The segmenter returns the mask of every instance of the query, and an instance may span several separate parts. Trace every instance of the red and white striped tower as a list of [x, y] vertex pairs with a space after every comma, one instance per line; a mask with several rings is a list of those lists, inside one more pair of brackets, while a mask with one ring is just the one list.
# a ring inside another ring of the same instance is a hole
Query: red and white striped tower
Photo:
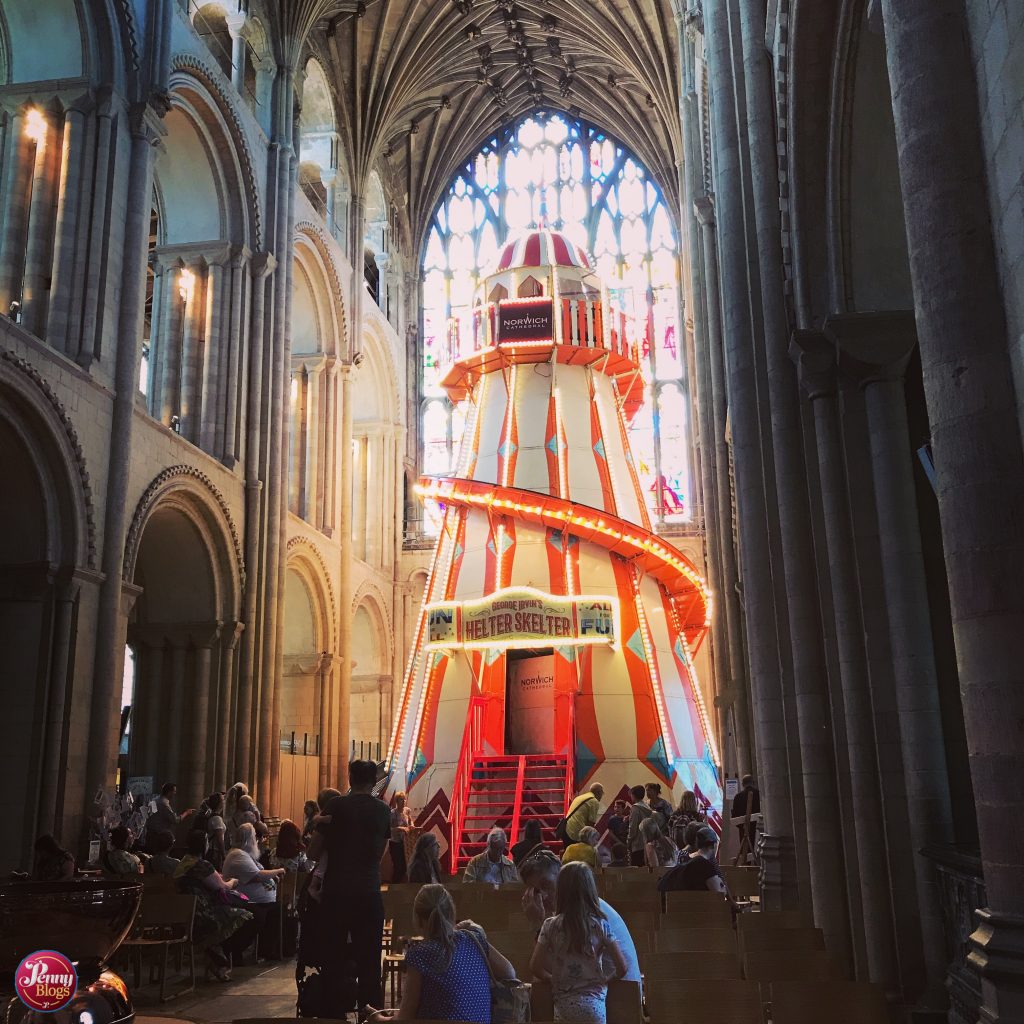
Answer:
[[[626, 424], [645, 398], [637, 351], [627, 340], [625, 317], [613, 309], [586, 253], [558, 232], [534, 230], [504, 247], [496, 270], [483, 280], [472, 316], [451, 322], [442, 382], [453, 401], [469, 403], [465, 431], [453, 475], [421, 480], [420, 491], [445, 509], [389, 750], [389, 792], [405, 788], [422, 824], [435, 825], [449, 838], [448, 816], [456, 827], [474, 757], [486, 755], [550, 753], [568, 760], [567, 789], [601, 781], [610, 795], [627, 785], [659, 781], [670, 800], [691, 788], [713, 808], [721, 804], [717, 746], [695, 673], [693, 656], [708, 630], [710, 596], [698, 570], [676, 548], [654, 534], [627, 439]], [[532, 654], [552, 670], [522, 682], [518, 662]]]

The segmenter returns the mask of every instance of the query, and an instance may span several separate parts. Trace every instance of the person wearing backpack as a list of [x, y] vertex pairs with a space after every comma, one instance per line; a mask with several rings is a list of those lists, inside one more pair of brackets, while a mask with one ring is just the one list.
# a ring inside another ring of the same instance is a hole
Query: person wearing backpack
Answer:
[[572, 802], [563, 820], [556, 829], [556, 835], [562, 840], [564, 848], [579, 841], [579, 834], [584, 827], [595, 827], [600, 817], [600, 807], [604, 792], [602, 784], [595, 783], [590, 789], [579, 794]]

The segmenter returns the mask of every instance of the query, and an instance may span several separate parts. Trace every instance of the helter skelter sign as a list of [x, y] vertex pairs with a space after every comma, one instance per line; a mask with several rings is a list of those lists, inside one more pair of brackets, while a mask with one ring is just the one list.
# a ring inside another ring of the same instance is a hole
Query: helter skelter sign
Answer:
[[548, 594], [538, 590], [520, 587], [501, 590], [483, 599], [461, 602], [438, 602], [428, 606], [428, 647], [437, 649], [462, 648], [504, 648], [599, 644], [614, 644], [618, 614], [618, 599], [601, 596], [569, 596]]

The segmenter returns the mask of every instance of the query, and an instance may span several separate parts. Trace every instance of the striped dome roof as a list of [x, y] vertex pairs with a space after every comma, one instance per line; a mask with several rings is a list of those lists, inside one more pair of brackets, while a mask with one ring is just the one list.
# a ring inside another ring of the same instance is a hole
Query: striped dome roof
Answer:
[[533, 229], [516, 238], [510, 239], [503, 248], [497, 265], [491, 273], [496, 273], [523, 267], [560, 266], [576, 268], [582, 270], [594, 270], [591, 261], [584, 249], [573, 242], [562, 233], [546, 229]]

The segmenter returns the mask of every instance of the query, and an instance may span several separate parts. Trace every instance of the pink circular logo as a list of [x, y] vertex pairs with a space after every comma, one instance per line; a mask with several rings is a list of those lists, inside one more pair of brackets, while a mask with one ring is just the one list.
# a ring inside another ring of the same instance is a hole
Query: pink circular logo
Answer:
[[78, 979], [74, 964], [62, 953], [52, 950], [39, 950], [22, 959], [16, 973], [16, 991], [22, 1002], [32, 1010], [43, 1012], [53, 1012], [68, 1006], [77, 989]]

